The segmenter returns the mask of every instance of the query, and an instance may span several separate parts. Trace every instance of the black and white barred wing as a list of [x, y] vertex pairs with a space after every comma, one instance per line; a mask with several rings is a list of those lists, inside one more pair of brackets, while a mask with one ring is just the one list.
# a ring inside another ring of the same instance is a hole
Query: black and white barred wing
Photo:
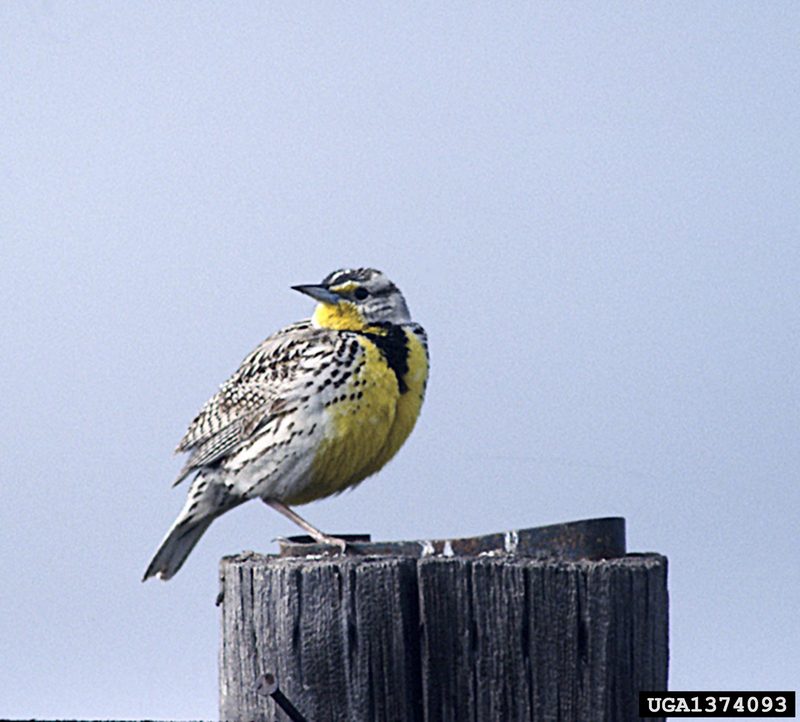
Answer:
[[267, 339], [245, 358], [237, 371], [203, 407], [191, 424], [175, 451], [191, 453], [174, 484], [177, 484], [194, 471], [217, 464], [242, 447], [261, 426], [290, 408], [295, 400], [303, 395], [309, 372], [308, 359], [321, 359], [334, 353], [334, 342], [327, 333], [313, 327], [306, 321], [287, 327]]

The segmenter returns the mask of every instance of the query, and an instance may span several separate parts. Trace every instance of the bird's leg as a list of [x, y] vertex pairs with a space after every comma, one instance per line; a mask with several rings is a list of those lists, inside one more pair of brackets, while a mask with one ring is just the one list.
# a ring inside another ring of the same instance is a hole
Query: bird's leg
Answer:
[[266, 504], [292, 521], [308, 533], [313, 539], [319, 543], [338, 547], [344, 554], [346, 550], [346, 544], [345, 540], [327, 535], [322, 532], [304, 519], [292, 509], [278, 500], [272, 499], [262, 499]]

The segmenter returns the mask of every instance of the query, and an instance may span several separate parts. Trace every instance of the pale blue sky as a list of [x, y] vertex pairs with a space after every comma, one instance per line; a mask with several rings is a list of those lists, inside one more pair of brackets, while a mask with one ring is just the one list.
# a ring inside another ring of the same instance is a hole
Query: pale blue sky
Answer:
[[378, 540], [473, 534], [609, 514], [627, 516], [631, 551], [658, 551], [670, 557], [672, 687], [676, 689], [796, 689], [800, 680], [800, 542], [798, 538], [800, 429], [800, 5], [784, 3], [57, 3], [41, 1], [0, 4], [0, 393], [4, 408], [0, 450], [0, 639], [0, 717], [214, 718], [217, 710], [217, 562], [224, 553], [273, 549], [272, 539], [295, 529], [261, 504], [248, 504], [217, 521], [176, 578], [167, 584], [139, 581], [149, 557], [184, 501], [185, 488], [169, 488], [181, 462], [170, 453], [200, 405], [264, 336], [311, 311], [310, 302], [289, 288], [350, 264], [379, 266], [397, 282], [431, 340], [432, 376], [420, 424], [396, 460], [354, 492], [300, 509], [326, 532], [371, 532]]

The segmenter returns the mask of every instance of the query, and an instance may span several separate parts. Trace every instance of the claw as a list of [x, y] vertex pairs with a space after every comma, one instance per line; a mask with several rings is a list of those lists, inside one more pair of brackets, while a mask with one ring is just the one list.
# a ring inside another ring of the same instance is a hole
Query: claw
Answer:
[[343, 539], [326, 535], [321, 535], [317, 540], [319, 543], [337, 547], [339, 550], [339, 554], [345, 555], [347, 551], [347, 542]]

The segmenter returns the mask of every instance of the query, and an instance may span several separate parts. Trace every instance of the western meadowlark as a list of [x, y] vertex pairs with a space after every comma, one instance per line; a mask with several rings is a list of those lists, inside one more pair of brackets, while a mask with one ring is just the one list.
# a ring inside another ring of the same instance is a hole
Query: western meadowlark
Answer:
[[423, 401], [428, 373], [427, 337], [423, 328], [412, 321], [401, 291], [380, 271], [364, 268], [336, 270], [318, 284], [292, 287], [318, 301], [312, 318], [290, 325], [269, 337], [244, 359], [240, 367], [199, 412], [175, 451], [191, 453], [174, 484], [195, 473], [186, 503], [153, 557], [143, 577], [171, 578], [179, 569], [196, 543], [216, 517], [250, 499], [258, 498], [299, 525], [318, 541], [344, 548], [344, 541], [325, 535], [287, 506], [301, 504], [341, 492], [381, 469], [396, 453], [414, 427]]

